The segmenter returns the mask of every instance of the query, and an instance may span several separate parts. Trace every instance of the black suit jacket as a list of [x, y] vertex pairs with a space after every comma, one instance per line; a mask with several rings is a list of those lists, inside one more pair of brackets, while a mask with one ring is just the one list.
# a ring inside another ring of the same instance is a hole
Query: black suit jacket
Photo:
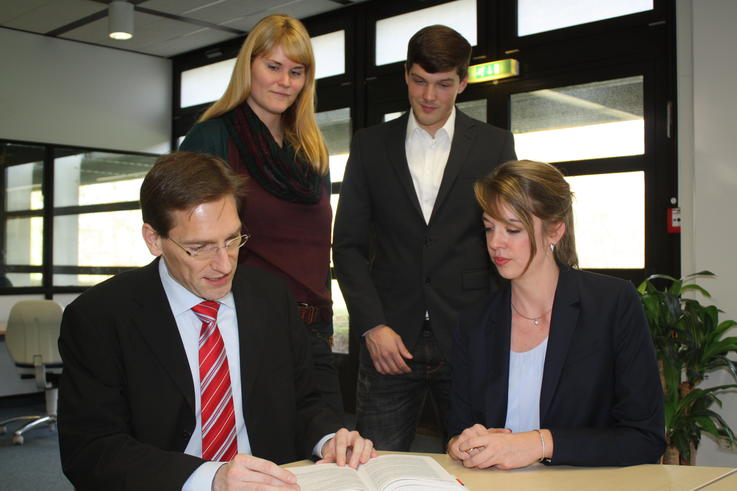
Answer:
[[[653, 344], [639, 297], [631, 284], [623, 280], [561, 266], [554, 302], [540, 397], [540, 427], [550, 429], [554, 440], [554, 453], [551, 463], [559, 464], [600, 466], [607, 465], [631, 465], [656, 462], [665, 449], [663, 399]], [[501, 429], [505, 424], [507, 408], [511, 319], [510, 286], [506, 285], [488, 301], [462, 316], [460, 327], [454, 334], [454, 366], [449, 431], [452, 436], [477, 423]]]
[[[178, 489], [203, 460], [183, 453], [195, 427], [194, 392], [191, 374], [182, 342], [159, 276], [157, 260], [145, 267], [119, 275], [83, 293], [64, 310], [59, 343], [64, 365], [59, 397], [59, 424], [61, 459], [64, 471], [77, 489]], [[313, 388], [310, 351], [305, 329], [297, 314], [294, 301], [281, 280], [259, 270], [242, 266], [236, 272], [232, 288], [238, 319], [244, 416], [253, 455], [281, 463], [308, 458], [317, 440], [340, 427]]]
[[408, 115], [358, 132], [353, 137], [335, 221], [333, 256], [338, 280], [349, 310], [352, 329], [360, 335], [380, 324], [388, 325], [397, 331], [410, 351], [419, 337], [426, 311], [429, 311], [433, 331], [447, 359], [451, 357], [451, 332], [460, 310], [486, 296], [496, 283], [486, 250], [481, 219], [482, 212], [474, 197], [473, 184], [499, 164], [515, 158], [512, 133], [475, 120], [457, 110], [451, 149], [429, 224], [425, 222], [406, 159], [405, 142]]

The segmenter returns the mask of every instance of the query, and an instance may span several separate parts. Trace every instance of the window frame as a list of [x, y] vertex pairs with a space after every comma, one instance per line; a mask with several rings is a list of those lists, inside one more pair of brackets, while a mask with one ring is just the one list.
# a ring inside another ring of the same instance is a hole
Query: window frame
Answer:
[[[42, 262], [41, 266], [25, 265], [2, 265], [4, 272], [27, 273], [42, 273], [41, 286], [22, 286], [0, 287], [0, 295], [43, 294], [45, 299], [52, 299], [54, 294], [71, 293], [80, 293], [86, 290], [89, 286], [54, 285], [54, 274], [90, 274], [113, 275], [136, 268], [132, 266], [58, 266], [53, 263], [54, 217], [101, 212], [133, 210], [140, 209], [140, 203], [136, 201], [113, 202], [100, 204], [54, 207], [54, 162], [57, 150], [69, 150], [81, 153], [96, 152], [154, 157], [159, 155], [152, 153], [57, 144], [6, 139], [0, 139], [0, 145], [7, 144], [33, 145], [44, 148], [42, 188], [43, 198], [43, 207], [39, 210], [25, 210], [6, 212], [4, 203], [0, 210], [0, 240], [5, 241], [5, 224], [8, 218], [27, 216], [42, 217]], [[5, 169], [19, 164], [1, 164], [0, 169], [0, 186], [5, 190]]]

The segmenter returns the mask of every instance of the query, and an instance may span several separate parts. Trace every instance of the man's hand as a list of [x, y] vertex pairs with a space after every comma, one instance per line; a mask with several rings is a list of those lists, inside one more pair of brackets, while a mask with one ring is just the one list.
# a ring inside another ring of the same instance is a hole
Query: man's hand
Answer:
[[412, 371], [403, 359], [413, 359], [412, 354], [406, 348], [401, 338], [393, 329], [386, 325], [380, 325], [369, 330], [365, 336], [367, 348], [371, 357], [377, 372], [384, 375], [394, 375], [404, 373], [409, 373]]
[[220, 467], [216, 473], [212, 485], [212, 491], [241, 490], [269, 490], [273, 489], [295, 491], [300, 489], [295, 475], [288, 471], [267, 460], [244, 454], [238, 454], [228, 463]]
[[322, 459], [316, 463], [335, 463], [339, 466], [347, 465], [352, 468], [357, 468], [359, 464], [366, 463], [369, 459], [378, 456], [371, 441], [362, 437], [357, 431], [350, 431], [345, 428], [341, 428], [334, 436], [325, 443], [322, 449]]

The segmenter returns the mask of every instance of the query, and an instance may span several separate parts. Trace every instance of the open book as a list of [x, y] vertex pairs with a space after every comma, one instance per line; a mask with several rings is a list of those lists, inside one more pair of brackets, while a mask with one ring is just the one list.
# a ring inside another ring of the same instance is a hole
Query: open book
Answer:
[[287, 469], [296, 475], [302, 491], [386, 491], [399, 490], [406, 491], [415, 490], [419, 491], [434, 490], [456, 490], [465, 489], [461, 484], [431, 457], [414, 455], [397, 455], [380, 455], [355, 470], [347, 467], [339, 467], [335, 464], [322, 464], [294, 467]]

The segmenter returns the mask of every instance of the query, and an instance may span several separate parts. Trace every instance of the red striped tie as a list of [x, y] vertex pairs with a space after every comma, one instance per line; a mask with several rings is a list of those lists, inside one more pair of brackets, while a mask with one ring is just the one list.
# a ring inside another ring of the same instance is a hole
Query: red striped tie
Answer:
[[202, 323], [199, 345], [199, 361], [201, 396], [202, 458], [211, 461], [229, 461], [237, 454], [237, 446], [233, 400], [227, 356], [222, 338], [217, 325], [217, 314], [220, 304], [213, 301], [204, 301], [192, 308]]

